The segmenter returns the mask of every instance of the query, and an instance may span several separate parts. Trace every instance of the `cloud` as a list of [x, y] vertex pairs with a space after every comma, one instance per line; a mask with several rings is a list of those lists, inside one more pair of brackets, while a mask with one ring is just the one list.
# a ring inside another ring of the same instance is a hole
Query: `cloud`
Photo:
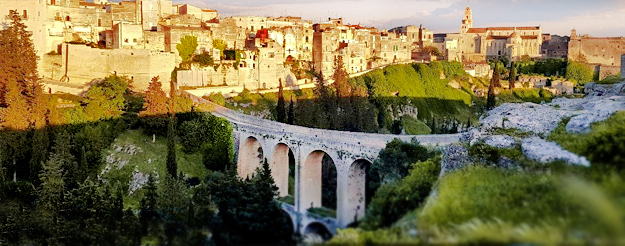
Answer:
[[[423, 24], [424, 26], [437, 32], [457, 32], [464, 9], [467, 5], [467, 0], [319, 0], [315, 1], [305, 0], [270, 0], [266, 1], [250, 0], [235, 0], [231, 1], [219, 0], [174, 0], [175, 3], [187, 3], [200, 7], [217, 9], [223, 17], [242, 15], [267, 16], [297, 16], [316, 22], [324, 21], [329, 17], [343, 17], [346, 23], [359, 24], [381, 28], [390, 28], [398, 26]], [[474, 22], [477, 27], [499, 26], [542, 25], [544, 32], [566, 35], [570, 33], [570, 29], [576, 28], [579, 33], [590, 33], [596, 36], [620, 36], [625, 35], [625, 1], [619, 0], [508, 0], [470, 0], [474, 16]]]
[[535, 25], [540, 24], [543, 30], [542, 32], [563, 35], [570, 35], [571, 29], [576, 29], [578, 34], [589, 34], [593, 36], [625, 36], [625, 6], [619, 6], [619, 8], [607, 11], [598, 11], [571, 16], [567, 16], [556, 20], [544, 21], [537, 23], [536, 21], [514, 22], [509, 22], [495, 23], [502, 26], [525, 25]]

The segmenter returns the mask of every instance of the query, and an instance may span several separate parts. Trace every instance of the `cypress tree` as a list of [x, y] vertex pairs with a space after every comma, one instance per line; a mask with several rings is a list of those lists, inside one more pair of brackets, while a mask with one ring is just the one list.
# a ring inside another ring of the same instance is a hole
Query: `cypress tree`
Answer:
[[515, 64], [512, 61], [511, 65], [509, 79], [509, 87], [511, 91], [514, 89], [516, 80], [517, 73]]
[[294, 110], [294, 104], [292, 96], [291, 98], [288, 110], [287, 119], [287, 124], [291, 124], [292, 126], [294, 123], [294, 117], [295, 119]]
[[278, 99], [276, 111], [277, 111], [277, 121], [282, 123], [286, 123], [286, 110], [284, 97], [283, 92], [283, 87], [281, 79], [279, 81], [279, 86]]
[[170, 102], [169, 115], [170, 115], [168, 124], [167, 139], [167, 151], [166, 168], [169, 175], [173, 178], [177, 178], [177, 164], [175, 146], [175, 106], [176, 90], [176, 86], [175, 82], [171, 81], [170, 84], [170, 99], [169, 97]]
[[496, 105], [494, 88], [497, 83], [498, 83], [499, 79], [499, 70], [495, 67], [492, 79], [491, 80], [489, 86], [487, 98], [487, 109], [493, 109], [495, 106]]

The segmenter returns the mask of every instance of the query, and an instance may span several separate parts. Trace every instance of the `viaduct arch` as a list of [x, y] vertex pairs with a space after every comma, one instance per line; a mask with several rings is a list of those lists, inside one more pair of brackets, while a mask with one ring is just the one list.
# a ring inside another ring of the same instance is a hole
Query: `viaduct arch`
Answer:
[[[366, 210], [366, 169], [377, 158], [380, 151], [391, 141], [396, 138], [406, 141], [416, 138], [421, 144], [434, 146], [447, 145], [459, 142], [461, 134], [437, 135], [420, 135], [416, 136], [346, 132], [316, 129], [284, 124], [236, 112], [212, 103], [204, 99], [190, 95], [195, 102], [209, 105], [212, 114], [229, 120], [233, 126], [233, 132], [238, 174], [242, 177], [251, 176], [256, 169], [266, 158], [271, 168], [273, 177], [279, 189], [280, 196], [288, 196], [290, 171], [294, 172], [294, 205], [283, 203], [282, 207], [291, 217], [295, 226], [295, 231], [302, 233], [324, 226], [333, 235], [337, 228], [342, 228], [363, 218]], [[336, 193], [336, 218], [324, 217], [307, 212], [310, 207], [321, 207], [321, 164], [324, 154], [328, 155], [335, 164], [337, 176]], [[294, 170], [289, 170], [289, 152], [294, 156]]]

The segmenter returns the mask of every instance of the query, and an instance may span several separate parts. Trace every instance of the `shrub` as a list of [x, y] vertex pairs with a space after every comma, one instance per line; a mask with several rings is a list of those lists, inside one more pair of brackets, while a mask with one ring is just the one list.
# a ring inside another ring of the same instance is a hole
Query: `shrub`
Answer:
[[625, 163], [625, 134], [625, 111], [619, 111], [605, 121], [591, 124], [591, 132], [583, 134], [570, 133], [566, 131], [566, 125], [570, 119], [563, 120], [556, 130], [553, 131], [547, 139], [556, 142], [566, 149], [574, 153], [587, 157], [591, 163], [614, 167], [620, 170], [625, 169], [624, 163]]
[[208, 53], [204, 53], [193, 56], [192, 61], [197, 63], [202, 67], [206, 67], [214, 65], [214, 61], [212, 55]]
[[594, 72], [583, 64], [578, 62], [570, 61], [567, 67], [566, 74], [566, 78], [572, 80], [576, 81], [579, 85], [583, 85], [593, 80], [593, 78]]
[[382, 183], [387, 183], [400, 180], [408, 175], [413, 163], [420, 161], [424, 161], [433, 155], [426, 148], [422, 146], [415, 140], [410, 143], [404, 142], [398, 139], [394, 139], [386, 145], [385, 149], [381, 150], [379, 154], [379, 158], [373, 163], [370, 169], [370, 177], [375, 180], [377, 180]]
[[408, 176], [399, 182], [384, 184], [379, 188], [368, 207], [366, 216], [362, 222], [361, 227], [367, 229], [375, 229], [389, 226], [408, 212], [418, 208], [430, 193], [434, 184], [437, 180], [441, 172], [440, 159], [441, 158], [437, 157], [426, 161], [413, 164], [413, 168]]
[[470, 155], [479, 159], [487, 161], [490, 163], [497, 163], [500, 157], [500, 154], [497, 148], [492, 147], [484, 143], [480, 142], [473, 145], [469, 147], [468, 151], [469, 155]]
[[219, 105], [224, 106], [226, 105], [226, 100], [224, 96], [220, 93], [211, 93], [206, 99], [214, 103]]

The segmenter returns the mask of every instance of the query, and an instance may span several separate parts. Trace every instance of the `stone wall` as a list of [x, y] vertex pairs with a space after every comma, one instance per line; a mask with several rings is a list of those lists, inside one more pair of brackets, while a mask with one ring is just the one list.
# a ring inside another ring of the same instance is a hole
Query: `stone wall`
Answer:
[[569, 59], [595, 65], [600, 65], [599, 73], [603, 77], [608, 73], [617, 74], [620, 69], [622, 56], [625, 52], [625, 38], [605, 38], [583, 37], [573, 36], [569, 43], [569, 50], [568, 57]]
[[[115, 73], [122, 76], [128, 76], [134, 80], [134, 86], [136, 90], [145, 90], [153, 76], [160, 76], [164, 89], [168, 90], [171, 73], [176, 65], [175, 60], [176, 58], [174, 54], [161, 52], [151, 52], [147, 50], [116, 50], [91, 48], [83, 45], [69, 45], [68, 74], [71, 83], [85, 84], [96, 78], [102, 78]], [[68, 53], [63, 46], [62, 67], [63, 72], [65, 68], [65, 60]]]
[[620, 72], [621, 78], [625, 78], [625, 55], [622, 55], [621, 58], [621, 65]]

